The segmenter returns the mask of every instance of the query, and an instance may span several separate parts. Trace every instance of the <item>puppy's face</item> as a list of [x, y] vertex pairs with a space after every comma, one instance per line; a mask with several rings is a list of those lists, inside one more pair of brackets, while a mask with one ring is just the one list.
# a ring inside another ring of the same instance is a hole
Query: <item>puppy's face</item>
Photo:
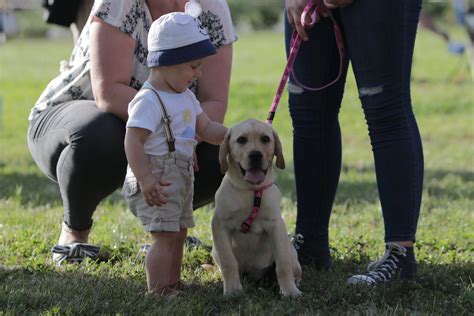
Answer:
[[229, 131], [220, 147], [219, 158], [221, 166], [221, 171], [225, 173], [230, 168], [235, 173], [240, 173], [243, 178], [249, 183], [253, 185], [258, 185], [264, 181], [268, 172], [272, 165], [273, 156], [276, 156], [276, 166], [282, 169], [284, 168], [284, 162], [280, 140], [275, 132], [270, 125], [253, 119], [249, 119], [232, 127]]

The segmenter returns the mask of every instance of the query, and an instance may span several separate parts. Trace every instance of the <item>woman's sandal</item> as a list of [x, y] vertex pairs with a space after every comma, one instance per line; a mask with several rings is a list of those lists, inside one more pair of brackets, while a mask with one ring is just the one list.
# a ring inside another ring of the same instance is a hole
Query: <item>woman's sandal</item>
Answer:
[[70, 263], [80, 263], [86, 258], [97, 259], [99, 253], [100, 247], [92, 244], [76, 242], [76, 243], [67, 244], [63, 245], [55, 245], [51, 250], [53, 254], [53, 260], [59, 267], [63, 262]]

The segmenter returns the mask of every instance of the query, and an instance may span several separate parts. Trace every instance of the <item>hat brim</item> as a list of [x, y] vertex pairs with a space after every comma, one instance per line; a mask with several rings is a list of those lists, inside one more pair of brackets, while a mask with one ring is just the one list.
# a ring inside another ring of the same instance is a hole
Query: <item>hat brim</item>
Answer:
[[202, 41], [185, 46], [172, 49], [165, 50], [159, 51], [149, 51], [147, 57], [147, 63], [148, 67], [169, 66], [188, 62], [194, 60], [206, 57], [217, 53], [217, 50], [211, 42], [211, 41], [207, 39]]

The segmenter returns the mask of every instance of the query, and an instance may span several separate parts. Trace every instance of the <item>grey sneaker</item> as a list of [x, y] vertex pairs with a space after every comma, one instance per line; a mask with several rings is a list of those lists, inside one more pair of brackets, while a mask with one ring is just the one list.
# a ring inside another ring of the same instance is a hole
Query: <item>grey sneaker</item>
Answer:
[[347, 284], [377, 285], [377, 284], [391, 281], [395, 279], [408, 280], [413, 280], [418, 269], [418, 265], [414, 257], [413, 248], [406, 248], [395, 243], [388, 242], [386, 245], [386, 251], [382, 258], [369, 264], [367, 269], [368, 273], [360, 275], [356, 275], [352, 276], [347, 280]]

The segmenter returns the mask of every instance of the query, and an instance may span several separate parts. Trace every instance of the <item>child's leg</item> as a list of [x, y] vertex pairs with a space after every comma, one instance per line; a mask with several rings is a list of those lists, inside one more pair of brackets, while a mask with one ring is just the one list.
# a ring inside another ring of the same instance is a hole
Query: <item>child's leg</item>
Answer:
[[170, 279], [170, 284], [176, 284], [180, 279], [182, 260], [183, 256], [184, 246], [185, 239], [187, 235], [187, 229], [185, 228], [180, 230], [177, 235], [174, 246], [172, 260], [171, 264]]
[[171, 277], [173, 257], [176, 255], [174, 249], [178, 237], [181, 232], [152, 232], [153, 242], [147, 253], [145, 260], [145, 267], [147, 278], [148, 291], [151, 292], [156, 291], [172, 284]]

